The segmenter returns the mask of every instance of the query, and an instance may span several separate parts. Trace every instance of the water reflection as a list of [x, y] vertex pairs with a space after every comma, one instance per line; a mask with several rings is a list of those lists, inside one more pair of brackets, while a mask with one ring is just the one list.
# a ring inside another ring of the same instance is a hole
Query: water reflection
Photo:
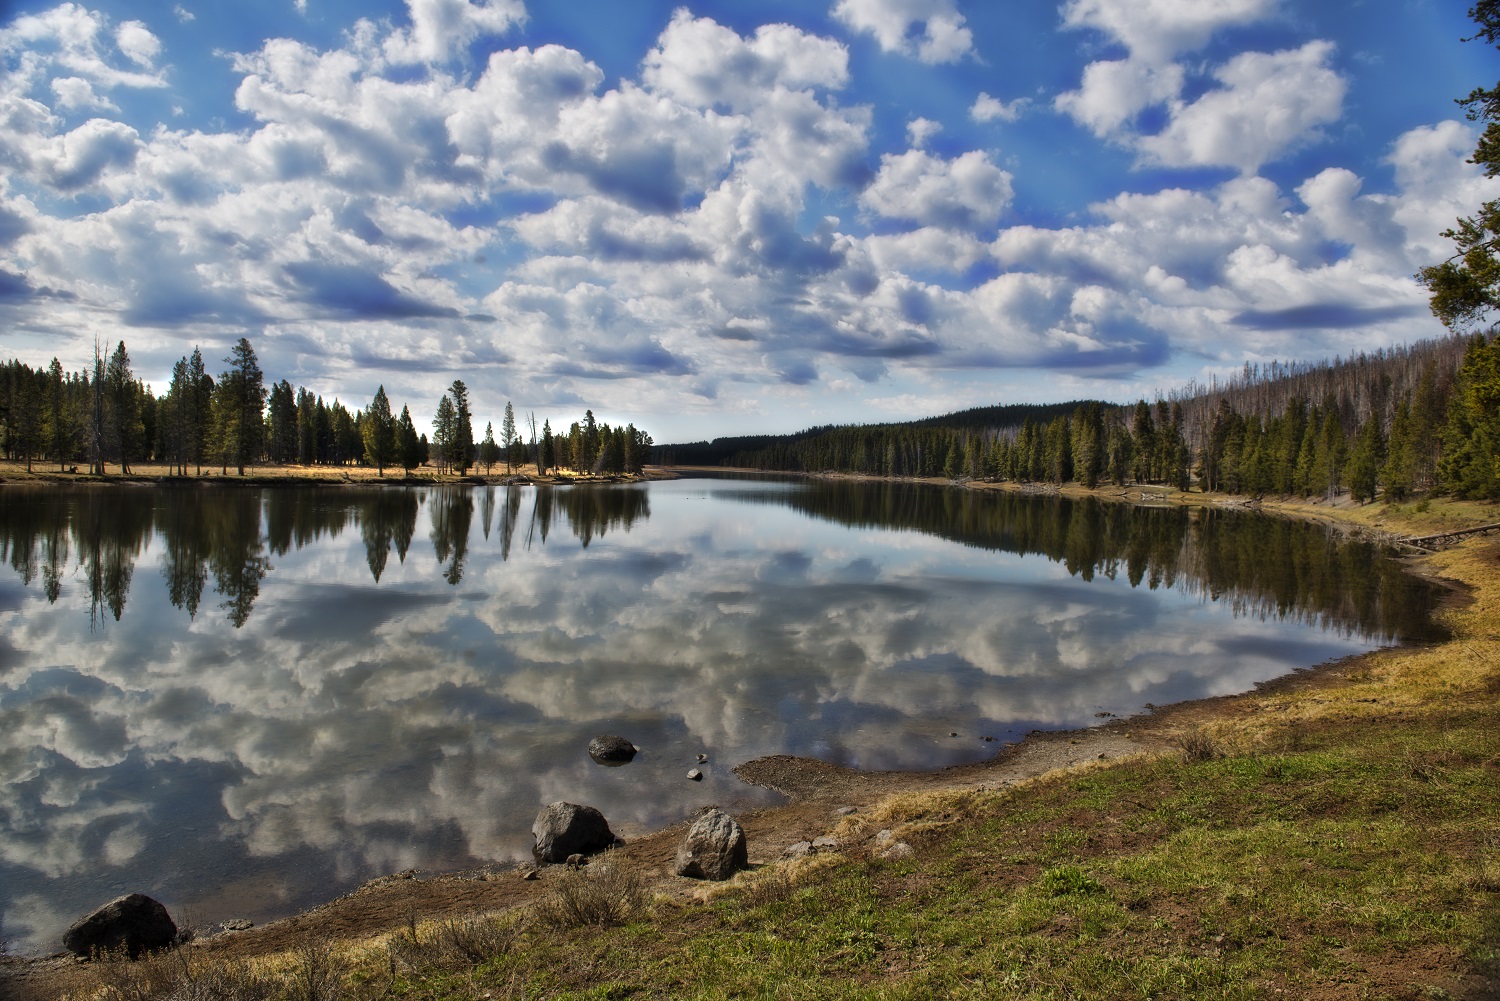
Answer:
[[[727, 768], [763, 753], [799, 753], [866, 767], [933, 767], [993, 753], [979, 738], [1091, 722], [1095, 713], [1242, 690], [1261, 680], [1404, 635], [1417, 635], [1432, 593], [1365, 549], [1341, 547], [1324, 532], [1269, 519], [925, 490], [683, 482], [621, 489], [0, 490], [0, 717], [0, 930], [24, 950], [50, 949], [69, 920], [120, 891], [146, 891], [207, 921], [275, 916], [332, 897], [375, 875], [405, 868], [443, 869], [526, 856], [536, 808], [557, 798], [594, 803], [626, 837], [684, 816], [700, 804], [760, 802]], [[586, 741], [597, 732], [621, 732], [644, 750], [628, 768], [601, 769], [587, 758]], [[699, 751], [711, 755], [702, 785], [682, 780]]]

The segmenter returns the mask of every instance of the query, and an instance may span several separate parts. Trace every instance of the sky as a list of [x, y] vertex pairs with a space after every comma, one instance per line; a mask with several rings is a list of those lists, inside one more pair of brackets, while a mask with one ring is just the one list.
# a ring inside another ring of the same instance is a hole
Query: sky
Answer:
[[1496, 53], [1471, 35], [1463, 0], [709, 0], [687, 5], [651, 0], [311, 0], [0, 3], [0, 356], [79, 370], [123, 339], [138, 377], [164, 393], [173, 363], [199, 346], [211, 372], [247, 336], [267, 377], [363, 408], [380, 385], [424, 427], [454, 378], [469, 386], [478, 431], [509, 403], [563, 428], [590, 407], [601, 421], [637, 424], [661, 442], [915, 418], [997, 403], [1144, 398], [1241, 370], [1246, 362], [1324, 359], [1443, 335], [1413, 274], [1452, 253], [1440, 232], [1500, 189], [1468, 162], [1477, 132], [1453, 99], [1496, 80]]

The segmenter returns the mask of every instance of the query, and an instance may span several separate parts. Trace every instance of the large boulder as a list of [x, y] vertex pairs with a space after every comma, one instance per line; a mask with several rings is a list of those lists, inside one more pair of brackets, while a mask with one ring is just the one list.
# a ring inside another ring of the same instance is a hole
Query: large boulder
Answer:
[[631, 762], [639, 750], [631, 742], [622, 737], [610, 735], [600, 735], [593, 738], [588, 745], [588, 752], [595, 762], [607, 765], [619, 765]]
[[150, 897], [139, 893], [120, 897], [102, 906], [74, 923], [65, 933], [63, 943], [66, 949], [79, 956], [89, 957], [97, 953], [114, 952], [124, 949], [132, 960], [144, 953], [168, 948], [177, 940], [178, 930], [163, 904]]
[[680, 844], [676, 857], [675, 872], [680, 876], [718, 881], [729, 879], [735, 872], [748, 867], [747, 843], [743, 828], [729, 815], [716, 808], [707, 808], [694, 822]]
[[615, 846], [618, 842], [602, 814], [596, 808], [557, 801], [545, 807], [538, 815], [533, 825], [534, 855], [543, 862], [563, 863], [573, 854], [589, 855]]

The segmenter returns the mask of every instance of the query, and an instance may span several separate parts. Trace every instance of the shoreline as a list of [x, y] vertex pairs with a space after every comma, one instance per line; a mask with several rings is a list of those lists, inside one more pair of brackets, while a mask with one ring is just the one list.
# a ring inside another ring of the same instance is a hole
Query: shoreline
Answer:
[[[776, 756], [740, 763], [733, 770], [745, 781], [781, 792], [789, 801], [739, 816], [749, 838], [752, 865], [777, 863], [788, 846], [849, 825], [894, 796], [1015, 787], [1065, 769], [1097, 767], [1131, 756], [1170, 752], [1187, 734], [1207, 726], [1222, 726], [1258, 711], [1256, 703], [1348, 685], [1389, 657], [1416, 649], [1441, 649], [1455, 640], [1388, 647], [1297, 670], [1238, 694], [1171, 704], [1072, 731], [1036, 731], [984, 761], [927, 771], [861, 772], [812, 759]], [[359, 941], [385, 934], [411, 920], [470, 912], [505, 910], [531, 903], [551, 889], [564, 867], [545, 867], [537, 880], [520, 879], [521, 864], [505, 864], [447, 873], [401, 873], [377, 878], [347, 894], [310, 909], [249, 930], [201, 937], [194, 948], [208, 955], [238, 958], [284, 954], [312, 935]], [[676, 843], [691, 818], [633, 840], [620, 851], [617, 863], [647, 876], [657, 891], [684, 897], [703, 897], [706, 887], [667, 875]], [[49, 983], [75, 965], [72, 959], [54, 956], [32, 959], [7, 958], [0, 970], [25, 986]], [[1313, 517], [1357, 534], [1373, 529], [1369, 521], [1346, 518], [1334, 507], [1265, 504], [1260, 508], [1279, 515]], [[1426, 556], [1402, 560], [1415, 573], [1445, 582], [1452, 592], [1444, 607], [1469, 604], [1478, 583], [1449, 577]], [[1167, 496], [1167, 504], [1223, 504], [1219, 495]], [[1386, 510], [1381, 518], [1394, 528], [1405, 528], [1400, 513]], [[1078, 495], [1129, 502], [1128, 498], [1079, 489]], [[1476, 521], [1484, 505], [1469, 505]]]

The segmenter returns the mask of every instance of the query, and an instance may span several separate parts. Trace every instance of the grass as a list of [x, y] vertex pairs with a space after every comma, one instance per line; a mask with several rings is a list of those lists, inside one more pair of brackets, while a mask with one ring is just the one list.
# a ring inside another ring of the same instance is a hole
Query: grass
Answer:
[[434, 466], [423, 466], [409, 473], [398, 467], [386, 467], [383, 477], [375, 467], [302, 465], [298, 464], [248, 466], [243, 478], [232, 465], [225, 473], [218, 465], [204, 465], [201, 475], [174, 476], [172, 467], [161, 463], [135, 463], [128, 476], [122, 475], [117, 465], [108, 466], [103, 477], [89, 475], [87, 463], [77, 464], [78, 473], [59, 472], [55, 463], [34, 461], [29, 472], [24, 462], [0, 460], [0, 482], [139, 483], [160, 481], [218, 483], [243, 483], [255, 485], [312, 483], [427, 484], [470, 482], [478, 478], [497, 482], [511, 475], [526, 476], [533, 482], [565, 483], [620, 479], [582, 475], [568, 469], [554, 469], [541, 478], [536, 475], [534, 466], [517, 467], [508, 475], [503, 464], [493, 467], [487, 474], [483, 467], [473, 467], [464, 478], [452, 473], [439, 473]]
[[[564, 875], [550, 900], [504, 917], [470, 917], [467, 925], [421, 922], [384, 939], [310, 947], [215, 975], [243, 979], [246, 997], [636, 999], [640, 998], [1021, 999], [1309, 998], [1394, 999], [1489, 997], [1500, 991], [1500, 543], [1475, 541], [1430, 558], [1428, 569], [1468, 584], [1473, 601], [1446, 614], [1454, 638], [1438, 646], [1381, 651], [1344, 664], [1328, 680], [1254, 692], [1186, 730], [1169, 751], [1092, 764], [999, 790], [901, 796], [842, 820], [836, 833], [846, 851], [760, 868], [700, 897], [662, 896], [651, 902], [607, 863]], [[917, 849], [909, 859], [881, 860], [874, 835], [885, 829]], [[570, 894], [603, 920], [564, 916]]]

